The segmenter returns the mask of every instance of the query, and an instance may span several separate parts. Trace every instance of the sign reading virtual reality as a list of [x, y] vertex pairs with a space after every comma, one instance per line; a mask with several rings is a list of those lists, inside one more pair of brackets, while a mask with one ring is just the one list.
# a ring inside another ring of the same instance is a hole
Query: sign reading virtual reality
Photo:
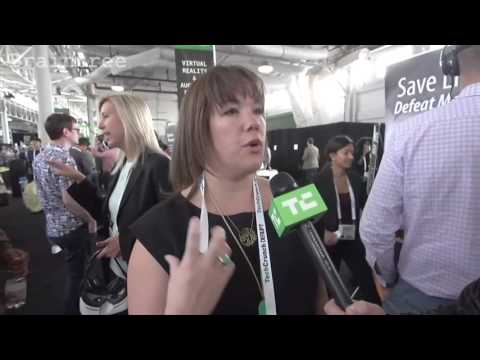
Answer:
[[[399, 117], [410, 116], [447, 104], [451, 99], [450, 93], [451, 89], [451, 77], [443, 75], [440, 65], [440, 58], [441, 50], [438, 50], [414, 57], [405, 61], [388, 66], [385, 81], [386, 113], [386, 121], [392, 120]], [[455, 76], [454, 87], [458, 87], [458, 77]], [[455, 95], [458, 90], [454, 88], [452, 92]]]
[[212, 67], [215, 63], [215, 49], [214, 45], [176, 45], [175, 50], [176, 73], [178, 100], [178, 106], [180, 107], [182, 99], [191, 85], [196, 79], [199, 76], [207, 72], [208, 68]]

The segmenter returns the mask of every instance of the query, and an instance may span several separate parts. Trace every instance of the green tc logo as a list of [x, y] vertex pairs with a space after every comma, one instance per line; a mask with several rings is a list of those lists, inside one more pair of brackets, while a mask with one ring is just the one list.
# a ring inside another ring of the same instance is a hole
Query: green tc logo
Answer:
[[272, 204], [269, 211], [269, 215], [279, 237], [296, 225], [305, 222], [326, 212], [328, 209], [320, 195], [314, 184], [311, 184], [287, 193], [273, 199]]

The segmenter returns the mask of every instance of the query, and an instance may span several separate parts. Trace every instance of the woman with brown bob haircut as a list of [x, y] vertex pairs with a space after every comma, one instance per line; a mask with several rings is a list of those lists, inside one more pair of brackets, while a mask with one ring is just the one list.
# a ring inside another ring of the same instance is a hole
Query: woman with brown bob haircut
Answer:
[[272, 194], [267, 180], [255, 177], [263, 162], [266, 137], [266, 123], [264, 115], [264, 86], [262, 80], [252, 72], [240, 66], [216, 66], [194, 82], [184, 98], [181, 107], [170, 174], [170, 179], [175, 191], [173, 197], [152, 208], [130, 228], [137, 238], [130, 260], [128, 274], [129, 314], [312, 314], [323, 309], [323, 282], [319, 282], [315, 269], [299, 238], [294, 233], [279, 239], [268, 216]]

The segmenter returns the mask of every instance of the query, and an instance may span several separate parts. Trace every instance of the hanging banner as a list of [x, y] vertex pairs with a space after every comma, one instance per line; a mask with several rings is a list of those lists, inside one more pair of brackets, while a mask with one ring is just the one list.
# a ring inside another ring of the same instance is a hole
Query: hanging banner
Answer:
[[178, 103], [180, 109], [181, 102], [188, 89], [198, 76], [207, 72], [208, 68], [212, 67], [215, 63], [215, 45], [176, 45], [175, 50], [176, 74], [177, 83]]
[[[386, 114], [385, 123], [400, 117], [411, 116], [447, 104], [451, 99], [450, 93], [451, 89], [451, 78], [443, 75], [440, 65], [440, 58], [441, 50], [439, 50], [417, 56], [402, 62], [389, 66], [386, 73], [385, 82]], [[455, 79], [455, 87], [458, 87], [458, 76]], [[452, 92], [454, 97], [458, 90], [454, 88]]]

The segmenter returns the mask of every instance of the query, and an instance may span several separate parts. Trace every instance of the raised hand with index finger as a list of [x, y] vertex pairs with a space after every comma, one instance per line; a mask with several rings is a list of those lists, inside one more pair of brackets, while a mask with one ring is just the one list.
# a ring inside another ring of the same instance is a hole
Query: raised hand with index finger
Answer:
[[200, 239], [200, 224], [198, 218], [192, 217], [189, 224], [184, 255], [181, 260], [171, 255], [164, 256], [170, 267], [170, 274], [167, 293], [167, 300], [165, 314], [192, 314], [199, 315], [212, 313], [234, 271], [236, 265], [230, 260], [231, 250], [226, 241], [226, 235], [223, 228], [216, 226], [211, 230], [211, 240], [207, 251], [204, 255], [199, 251]]

